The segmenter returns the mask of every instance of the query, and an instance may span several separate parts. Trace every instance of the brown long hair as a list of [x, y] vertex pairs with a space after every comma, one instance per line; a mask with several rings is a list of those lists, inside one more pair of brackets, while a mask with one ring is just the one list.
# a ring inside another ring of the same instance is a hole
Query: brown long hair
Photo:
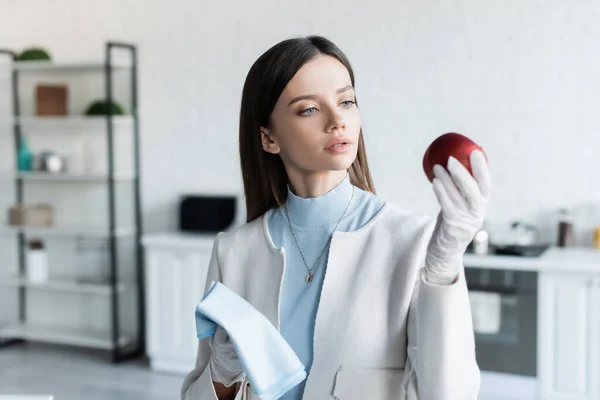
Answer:
[[[241, 104], [239, 132], [239, 144], [241, 168], [245, 194], [247, 218], [248, 223], [271, 209], [283, 205], [287, 199], [288, 177], [280, 156], [263, 151], [260, 127], [269, 127], [270, 116], [281, 94], [288, 83], [302, 66], [311, 59], [320, 54], [326, 54], [339, 60], [348, 70], [353, 87], [355, 83], [353, 70], [346, 56], [337, 46], [327, 39], [319, 36], [310, 36], [306, 37], [287, 39], [273, 46], [258, 58], [249, 71], [243, 89]], [[376, 194], [368, 165], [363, 137], [363, 133], [361, 128], [358, 144], [357, 156], [349, 169], [351, 183], [361, 189]]]

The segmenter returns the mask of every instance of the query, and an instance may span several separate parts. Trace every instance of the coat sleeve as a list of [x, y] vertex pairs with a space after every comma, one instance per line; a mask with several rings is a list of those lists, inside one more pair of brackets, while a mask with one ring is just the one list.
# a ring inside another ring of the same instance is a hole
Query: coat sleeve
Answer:
[[448, 285], [438, 285], [427, 282], [423, 270], [419, 271], [410, 304], [407, 329], [408, 339], [407, 364], [405, 370], [407, 399], [434, 400], [476, 400], [480, 389], [480, 374], [475, 355], [475, 344], [468, 293], [463, 267], [455, 283]]
[[[181, 400], [218, 400], [212, 381], [212, 377], [209, 364], [210, 356], [209, 338], [205, 338], [199, 341], [198, 349], [195, 367], [185, 378], [181, 390]], [[221, 281], [222, 278], [218, 255], [218, 242], [221, 234], [218, 234], [214, 242], [205, 285], [204, 292], [205, 294], [212, 281]], [[190, 312], [190, 317], [193, 317], [193, 312]]]

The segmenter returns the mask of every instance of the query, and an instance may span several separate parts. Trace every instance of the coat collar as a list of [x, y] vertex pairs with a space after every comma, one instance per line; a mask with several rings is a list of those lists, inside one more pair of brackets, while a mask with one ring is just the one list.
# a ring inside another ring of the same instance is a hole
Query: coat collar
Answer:
[[[368, 221], [365, 225], [354, 231], [338, 231], [334, 232], [332, 240], [333, 241], [337, 238], [349, 238], [361, 236], [370, 232], [380, 218], [381, 219], [386, 213], [389, 208], [386, 201], [372, 219]], [[270, 251], [277, 253], [284, 251], [284, 247], [278, 247], [275, 245], [269, 230], [268, 223], [268, 212], [265, 212], [261, 218], [261, 223], [264, 237], [266, 241]]]

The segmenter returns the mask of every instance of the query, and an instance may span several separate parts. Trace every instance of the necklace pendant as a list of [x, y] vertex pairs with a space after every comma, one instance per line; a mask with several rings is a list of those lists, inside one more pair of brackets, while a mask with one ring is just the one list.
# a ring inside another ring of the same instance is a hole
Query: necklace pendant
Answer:
[[308, 273], [305, 278], [305, 280], [308, 284], [309, 283], [313, 280], [313, 275], [310, 273]]

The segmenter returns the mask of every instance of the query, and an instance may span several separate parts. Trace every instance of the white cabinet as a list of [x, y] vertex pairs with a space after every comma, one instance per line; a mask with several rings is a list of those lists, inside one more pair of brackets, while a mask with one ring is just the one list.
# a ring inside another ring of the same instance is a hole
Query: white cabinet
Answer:
[[195, 307], [200, 301], [202, 297], [213, 244], [214, 236], [196, 236], [181, 234], [163, 234], [159, 235], [149, 235], [143, 238], [146, 257], [146, 330], [147, 352], [153, 370], [185, 374], [191, 371], [194, 367], [198, 343], [196, 336], [194, 315]]
[[538, 372], [540, 387], [540, 398], [551, 400], [596, 400], [600, 398], [600, 274], [580, 274], [572, 272], [541, 272], [539, 276]]

